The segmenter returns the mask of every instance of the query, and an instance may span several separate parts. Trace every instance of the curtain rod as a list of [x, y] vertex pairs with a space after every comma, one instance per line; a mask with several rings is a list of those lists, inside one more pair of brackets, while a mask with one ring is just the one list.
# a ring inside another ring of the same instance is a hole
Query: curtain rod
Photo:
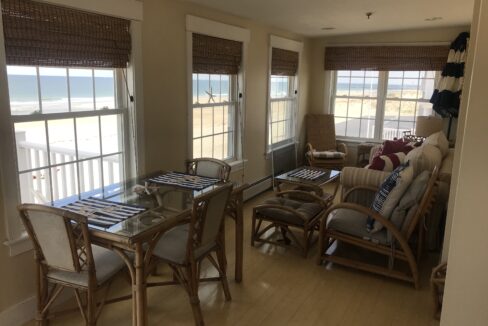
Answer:
[[331, 44], [325, 44], [326, 47], [349, 47], [370, 46], [447, 46], [451, 44], [451, 42], [419, 42], [397, 43], [390, 43], [384, 42], [386, 43], [351, 43], [337, 44], [339, 43]]

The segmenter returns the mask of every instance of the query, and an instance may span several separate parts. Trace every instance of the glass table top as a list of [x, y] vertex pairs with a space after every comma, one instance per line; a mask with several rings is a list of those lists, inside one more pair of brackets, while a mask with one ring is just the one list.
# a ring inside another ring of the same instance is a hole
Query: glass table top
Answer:
[[288, 172], [284, 173], [280, 175], [275, 178], [279, 181], [294, 183], [299, 183], [320, 186], [339, 177], [341, 172], [337, 170], [332, 170], [314, 167], [307, 166], [303, 166]]

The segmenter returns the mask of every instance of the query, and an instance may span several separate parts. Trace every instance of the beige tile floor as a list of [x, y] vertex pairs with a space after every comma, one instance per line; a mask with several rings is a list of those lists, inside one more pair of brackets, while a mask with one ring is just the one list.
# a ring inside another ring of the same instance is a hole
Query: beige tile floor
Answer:
[[[428, 281], [431, 268], [435, 263], [435, 256], [425, 255], [421, 264], [422, 274], [422, 288], [416, 291], [411, 284], [337, 266], [317, 266], [316, 261], [317, 247], [313, 248], [308, 259], [304, 259], [294, 250], [265, 245], [259, 248], [250, 247], [250, 230], [252, 207], [271, 194], [267, 193], [246, 203], [245, 209], [244, 280], [240, 285], [233, 281], [234, 258], [233, 229], [233, 222], [227, 222], [227, 253], [229, 265], [229, 278], [232, 301], [226, 302], [218, 282], [201, 284], [199, 292], [204, 319], [207, 325], [385, 325], [439, 325], [433, 318], [433, 305]], [[148, 307], [149, 325], [193, 325], [192, 311], [185, 291], [179, 286], [148, 288]], [[111, 325], [122, 326], [131, 324], [131, 305], [130, 300], [106, 306], [102, 313], [98, 325]], [[77, 312], [53, 320], [50, 325], [83, 325], [82, 319]], [[125, 277], [120, 277], [113, 286], [112, 294], [128, 294], [130, 290]], [[171, 277], [167, 268], [161, 265], [160, 272], [166, 278]], [[214, 273], [204, 268], [205, 273]]]

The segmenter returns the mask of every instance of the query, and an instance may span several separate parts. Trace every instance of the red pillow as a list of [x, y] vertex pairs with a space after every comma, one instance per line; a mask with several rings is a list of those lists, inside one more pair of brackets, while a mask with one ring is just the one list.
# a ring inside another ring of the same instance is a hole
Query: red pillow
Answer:
[[388, 140], [384, 142], [382, 152], [381, 154], [384, 155], [392, 154], [402, 152], [406, 154], [414, 148], [414, 147], [400, 139], [401, 140]]
[[397, 152], [399, 153], [395, 153], [383, 155], [376, 157], [373, 159], [371, 164], [366, 167], [366, 168], [376, 170], [384, 171], [388, 171], [388, 172], [392, 171], [397, 167], [404, 162], [406, 155], [406, 154], [402, 152]]

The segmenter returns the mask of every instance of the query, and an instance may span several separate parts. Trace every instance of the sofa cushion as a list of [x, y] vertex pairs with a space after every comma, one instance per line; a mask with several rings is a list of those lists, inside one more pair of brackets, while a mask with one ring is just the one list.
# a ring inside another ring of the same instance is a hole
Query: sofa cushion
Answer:
[[[309, 221], [323, 211], [323, 207], [319, 203], [304, 202], [286, 198], [280, 197], [275, 197], [265, 201], [264, 205], [276, 205], [290, 208], [292, 209], [305, 218], [305, 220]], [[270, 219], [290, 224], [295, 225], [303, 226], [304, 222], [301, 218], [298, 217], [294, 214], [287, 211], [275, 208], [269, 208], [266, 207], [262, 208], [258, 208], [258, 213]]]
[[376, 243], [387, 244], [388, 240], [386, 230], [382, 230], [375, 233], [369, 233], [364, 227], [367, 221], [368, 217], [366, 214], [349, 209], [336, 209], [328, 216], [327, 229], [334, 230], [350, 235], [362, 238]]
[[406, 162], [410, 162], [410, 165], [413, 167], [415, 176], [426, 170], [431, 172], [435, 166], [440, 167], [442, 160], [442, 155], [440, 150], [436, 147], [430, 144], [423, 144], [423, 145], [409, 152], [406, 157]]
[[373, 159], [372, 163], [366, 166], [366, 168], [375, 170], [386, 171], [388, 172], [393, 170], [405, 161], [406, 154], [402, 152], [387, 154], [378, 156]]
[[444, 157], [447, 155], [449, 148], [449, 142], [446, 137], [442, 130], [431, 135], [424, 140], [424, 144], [428, 144], [432, 145], [436, 147], [441, 151], [442, 157]]
[[[375, 199], [371, 208], [387, 219], [389, 219], [394, 209], [413, 180], [413, 169], [408, 162], [397, 167], [383, 183], [375, 196]], [[369, 232], [376, 232], [382, 229], [384, 227], [380, 223], [369, 217], [367, 223], [366, 227]]]

